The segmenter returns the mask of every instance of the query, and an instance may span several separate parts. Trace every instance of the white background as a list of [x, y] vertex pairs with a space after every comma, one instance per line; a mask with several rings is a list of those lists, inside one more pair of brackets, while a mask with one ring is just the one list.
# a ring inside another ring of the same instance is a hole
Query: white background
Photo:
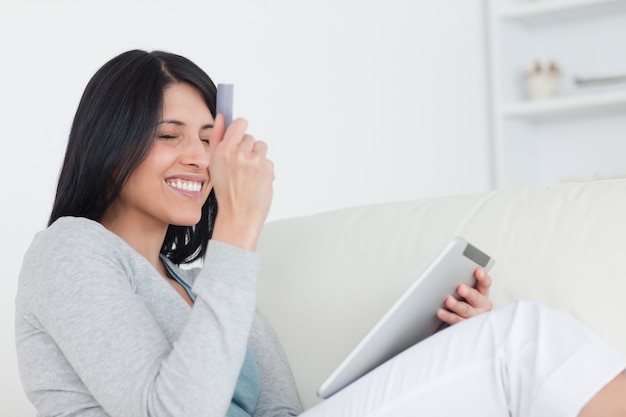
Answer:
[[0, 298], [0, 414], [20, 416], [28, 407], [18, 381], [13, 335], [13, 303], [21, 259], [34, 234], [46, 224], [72, 118], [84, 86], [96, 70], [107, 60], [128, 49], [161, 49], [185, 55], [204, 68], [215, 81], [235, 83], [235, 115], [248, 118], [252, 134], [270, 144], [270, 156], [276, 167], [275, 195], [270, 220], [303, 215], [350, 206], [487, 190], [491, 185], [491, 158], [488, 134], [487, 83], [483, 5], [481, 0], [329, 0], [133, 1], [2, 0], [0, 4], [0, 133], [0, 165], [3, 188], [0, 220], [3, 288]]

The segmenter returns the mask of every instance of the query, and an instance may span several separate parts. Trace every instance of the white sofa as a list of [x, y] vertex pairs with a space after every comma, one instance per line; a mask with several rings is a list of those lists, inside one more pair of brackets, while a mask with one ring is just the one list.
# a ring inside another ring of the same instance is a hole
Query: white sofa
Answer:
[[258, 248], [264, 257], [259, 294], [259, 311], [271, 322], [283, 344], [294, 373], [303, 404], [308, 407], [316, 402], [315, 392], [320, 384], [452, 236], [461, 235], [494, 258], [492, 298], [497, 307], [518, 299], [528, 299], [564, 309], [588, 324], [611, 343], [626, 353], [626, 327], [623, 303], [626, 287], [626, 180], [608, 180], [595, 182], [498, 190], [490, 192], [358, 207], [267, 223]]

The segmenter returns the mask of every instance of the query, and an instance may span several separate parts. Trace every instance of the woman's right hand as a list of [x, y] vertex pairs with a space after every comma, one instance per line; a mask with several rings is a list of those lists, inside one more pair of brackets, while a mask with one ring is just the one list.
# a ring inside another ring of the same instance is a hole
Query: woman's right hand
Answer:
[[223, 115], [217, 114], [214, 126], [209, 138], [210, 157], [209, 170], [212, 184], [219, 206], [213, 233], [213, 239], [249, 250], [254, 250], [261, 230], [269, 211], [273, 192], [272, 185], [274, 178], [273, 163], [266, 157], [267, 146], [264, 142], [255, 140], [251, 135], [246, 134], [248, 123], [243, 119], [235, 119], [226, 130]]

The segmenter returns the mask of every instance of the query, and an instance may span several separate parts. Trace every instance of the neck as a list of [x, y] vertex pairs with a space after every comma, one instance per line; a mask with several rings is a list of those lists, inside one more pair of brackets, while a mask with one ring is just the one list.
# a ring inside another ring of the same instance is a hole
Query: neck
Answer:
[[104, 227], [117, 235], [151, 263], [159, 272], [164, 273], [164, 268], [159, 258], [160, 253], [165, 237], [167, 231], [168, 225], [161, 222], [144, 220], [142, 221], [132, 218], [124, 218], [109, 216], [105, 216], [100, 222]]

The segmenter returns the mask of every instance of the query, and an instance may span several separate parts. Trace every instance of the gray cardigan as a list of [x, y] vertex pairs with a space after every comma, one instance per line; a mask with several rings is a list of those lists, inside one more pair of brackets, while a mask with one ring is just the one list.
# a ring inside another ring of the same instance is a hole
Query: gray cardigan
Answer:
[[254, 417], [295, 416], [301, 411], [291, 374], [279, 343], [267, 323], [255, 313], [256, 285], [260, 267], [260, 255], [214, 241], [209, 242], [203, 269], [196, 271], [180, 270], [180, 275], [190, 282], [197, 299], [192, 309], [145, 259], [118, 237], [96, 222], [87, 219], [66, 217], [60, 219], [36, 237], [25, 256], [20, 276], [16, 304], [16, 341], [20, 373], [26, 394], [41, 416], [184, 417], [194, 416], [223, 417], [228, 408], [248, 343], [255, 354], [261, 377], [261, 391]]

